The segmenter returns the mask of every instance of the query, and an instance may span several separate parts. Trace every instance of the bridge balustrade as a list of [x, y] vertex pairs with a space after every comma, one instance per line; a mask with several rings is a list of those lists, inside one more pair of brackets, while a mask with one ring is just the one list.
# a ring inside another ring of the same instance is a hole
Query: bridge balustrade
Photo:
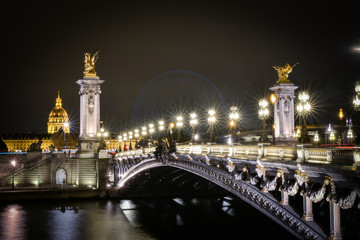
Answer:
[[332, 154], [330, 149], [320, 148], [306, 148], [304, 151], [304, 162], [315, 163], [325, 164], [326, 163], [331, 163], [332, 159]]
[[[272, 146], [263, 144], [253, 145], [225, 145], [215, 144], [211, 145], [199, 144], [178, 144], [176, 148], [178, 153], [184, 154], [207, 155], [224, 156], [245, 159], [264, 159], [282, 161], [295, 161], [303, 163], [333, 164], [350, 165], [360, 165], [360, 151], [352, 149], [317, 148], [308, 147], [307, 145], [298, 145], [297, 147], [285, 146]], [[146, 148], [121, 152], [117, 154], [116, 157], [123, 156], [138, 156], [144, 154], [152, 154], [156, 151], [154, 147]]]
[[285, 146], [272, 146], [264, 144], [252, 145], [223, 145], [217, 144], [215, 145], [177, 144], [177, 152], [183, 154], [208, 155], [223, 156], [246, 159], [262, 159], [288, 161], [295, 161], [305, 163], [331, 164], [354, 165], [360, 165], [360, 154], [358, 150], [350, 149], [319, 148], [312, 148], [305, 145], [298, 145], [297, 147]]

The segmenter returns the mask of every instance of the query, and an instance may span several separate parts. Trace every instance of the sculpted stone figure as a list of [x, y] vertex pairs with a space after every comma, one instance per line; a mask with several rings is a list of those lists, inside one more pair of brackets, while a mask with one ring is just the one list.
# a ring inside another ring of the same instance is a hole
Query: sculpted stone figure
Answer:
[[273, 66], [274, 69], [277, 70], [279, 79], [277, 82], [278, 83], [290, 83], [290, 79], [289, 81], [288, 76], [292, 71], [293, 67], [300, 63], [296, 63], [295, 65], [291, 66], [290, 65], [288, 62], [285, 66]]
[[91, 57], [90, 53], [84, 53], [85, 57], [84, 64], [85, 62], [84, 71], [84, 76], [96, 76], [95, 65], [96, 62], [98, 58], [98, 55], [99, 51], [98, 51]]

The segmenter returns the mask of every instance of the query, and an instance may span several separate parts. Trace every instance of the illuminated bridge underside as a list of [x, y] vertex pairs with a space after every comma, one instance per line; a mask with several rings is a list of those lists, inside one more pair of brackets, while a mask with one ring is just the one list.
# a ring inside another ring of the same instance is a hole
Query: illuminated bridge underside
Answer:
[[208, 166], [205, 162], [191, 160], [188, 156], [181, 155], [176, 157], [171, 157], [164, 163], [154, 158], [151, 158], [144, 160], [133, 166], [126, 172], [118, 183], [118, 187], [122, 187], [127, 181], [137, 174], [148, 169], [165, 166], [168, 166], [184, 170], [200, 176], [214, 183], [230, 192], [254, 207], [282, 226], [294, 235], [302, 239], [327, 239], [326, 235], [315, 222], [308, 222], [304, 220], [289, 206], [284, 206], [269, 193], [263, 192], [257, 187], [252, 185], [248, 182], [241, 180], [236, 180], [232, 174], [214, 166]]

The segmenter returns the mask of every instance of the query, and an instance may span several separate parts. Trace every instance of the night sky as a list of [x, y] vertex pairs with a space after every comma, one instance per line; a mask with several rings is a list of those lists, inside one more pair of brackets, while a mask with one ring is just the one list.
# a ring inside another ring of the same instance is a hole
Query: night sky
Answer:
[[257, 100], [272, 93], [267, 89], [277, 82], [277, 73], [271, 66], [299, 63], [288, 77], [292, 82], [310, 93], [315, 110], [310, 121], [314, 123], [335, 123], [338, 109], [343, 108], [346, 115], [356, 118], [356, 113], [351, 109], [355, 82], [360, 79], [360, 52], [353, 49], [360, 46], [360, 31], [359, 8], [351, 1], [289, 1], [282, 3], [254, 1], [250, 4], [221, 1], [217, 3], [201, 2], [170, 1], [166, 3], [151, 1], [144, 3], [136, 1], [59, 1], [53, 6], [46, 2], [33, 1], [24, 5], [17, 2], [8, 7], [2, 7], [1, 22], [2, 49], [1, 64], [1, 92], [0, 96], [1, 116], [0, 133], [25, 132], [46, 132], [49, 112], [55, 106], [56, 91], [60, 90], [64, 106], [70, 117], [72, 130], [76, 132], [79, 128], [79, 86], [74, 82], [83, 77], [84, 53], [100, 51], [96, 67], [97, 74], [106, 81], [101, 87], [101, 118], [109, 131], [115, 132], [163, 117], [169, 117], [176, 113], [196, 110], [204, 116], [207, 108], [214, 106], [224, 113], [233, 103], [238, 106], [242, 114], [242, 129], [261, 127], [257, 115]]

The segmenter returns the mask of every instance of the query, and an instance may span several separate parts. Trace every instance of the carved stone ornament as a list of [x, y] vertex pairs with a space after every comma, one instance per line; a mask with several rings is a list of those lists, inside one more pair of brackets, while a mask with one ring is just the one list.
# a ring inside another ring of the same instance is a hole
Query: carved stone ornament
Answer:
[[94, 96], [92, 95], [90, 95], [88, 101], [88, 108], [89, 114], [93, 114], [94, 110]]

